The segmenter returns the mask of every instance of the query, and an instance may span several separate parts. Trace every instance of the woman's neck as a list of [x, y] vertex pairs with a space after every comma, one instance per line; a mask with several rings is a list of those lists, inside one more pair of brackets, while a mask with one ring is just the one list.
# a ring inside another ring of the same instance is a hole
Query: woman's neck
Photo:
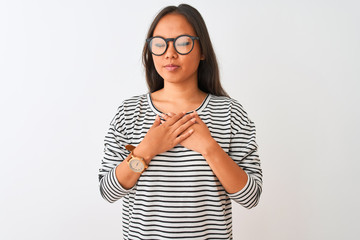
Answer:
[[187, 112], [194, 110], [201, 105], [207, 94], [203, 92], [199, 89], [197, 85], [195, 86], [184, 86], [184, 84], [179, 84], [165, 83], [164, 88], [157, 91], [151, 94], [152, 100], [154, 105], [161, 111], [165, 113], [171, 112], [175, 112], [175, 113], [184, 111]]

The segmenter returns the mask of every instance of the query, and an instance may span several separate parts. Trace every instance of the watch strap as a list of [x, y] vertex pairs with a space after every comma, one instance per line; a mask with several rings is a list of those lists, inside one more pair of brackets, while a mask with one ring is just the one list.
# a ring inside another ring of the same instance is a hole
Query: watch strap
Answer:
[[125, 147], [128, 151], [132, 152], [135, 148], [135, 146], [131, 145], [126, 145]]

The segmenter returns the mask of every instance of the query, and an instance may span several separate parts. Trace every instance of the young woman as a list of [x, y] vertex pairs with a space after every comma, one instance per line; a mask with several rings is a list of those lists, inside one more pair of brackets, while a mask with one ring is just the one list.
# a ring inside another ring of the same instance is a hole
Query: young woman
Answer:
[[247, 208], [251, 208], [257, 205], [262, 189], [262, 173], [255, 140], [255, 127], [240, 104], [227, 96], [220, 83], [217, 63], [206, 26], [199, 12], [189, 5], [182, 4], [177, 7], [171, 6], [164, 8], [157, 16], [150, 27], [143, 52], [143, 56], [149, 93], [125, 100], [120, 106], [117, 113], [111, 122], [109, 131], [105, 139], [105, 152], [99, 175], [101, 196], [111, 203], [123, 198], [123, 239], [232, 239], [232, 220], [231, 199]]

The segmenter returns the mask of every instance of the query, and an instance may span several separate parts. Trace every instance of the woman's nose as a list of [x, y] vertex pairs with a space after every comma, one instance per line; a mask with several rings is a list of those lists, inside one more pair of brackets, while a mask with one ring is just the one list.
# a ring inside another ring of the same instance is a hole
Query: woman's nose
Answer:
[[179, 55], [178, 54], [175, 49], [172, 41], [167, 44], [169, 44], [168, 48], [165, 53], [165, 58], [175, 58]]

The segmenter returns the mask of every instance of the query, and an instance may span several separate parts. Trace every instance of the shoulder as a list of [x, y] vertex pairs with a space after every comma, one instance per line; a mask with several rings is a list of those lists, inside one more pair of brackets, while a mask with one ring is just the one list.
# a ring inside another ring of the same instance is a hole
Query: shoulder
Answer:
[[120, 105], [118, 105], [115, 117], [113, 118], [112, 122], [119, 122], [124, 119], [125, 116], [133, 114], [140, 108], [147, 105], [147, 94], [141, 94], [143, 95], [139, 95], [133, 96], [122, 101]]
[[124, 100], [120, 106], [124, 106], [127, 107], [141, 105], [147, 103], [147, 95], [149, 94], [141, 94], [143, 95], [139, 95], [133, 96]]
[[124, 99], [118, 107], [118, 113], [131, 112], [132, 112], [139, 108], [139, 107], [147, 105], [147, 95], [149, 94], [141, 94], [143, 95], [138, 95], [130, 97], [131, 98]]
[[230, 114], [237, 114], [245, 117], [246, 115], [247, 117], [247, 113], [244, 108], [240, 103], [239, 101], [230, 97], [223, 96], [219, 96], [211, 95], [211, 104], [214, 106], [222, 107], [223, 108], [227, 108], [230, 110]]
[[218, 96], [210, 94], [212, 102], [216, 103], [214, 104], [223, 105], [240, 105], [238, 106], [242, 107], [240, 103], [237, 100], [230, 97], [224, 96]]
[[227, 109], [231, 119], [231, 124], [233, 128], [238, 129], [248, 125], [253, 123], [252, 122], [249, 118], [247, 112], [244, 108], [242, 104], [237, 100], [236, 99], [224, 96], [219, 96], [211, 95], [211, 103], [214, 107], [223, 109]]

